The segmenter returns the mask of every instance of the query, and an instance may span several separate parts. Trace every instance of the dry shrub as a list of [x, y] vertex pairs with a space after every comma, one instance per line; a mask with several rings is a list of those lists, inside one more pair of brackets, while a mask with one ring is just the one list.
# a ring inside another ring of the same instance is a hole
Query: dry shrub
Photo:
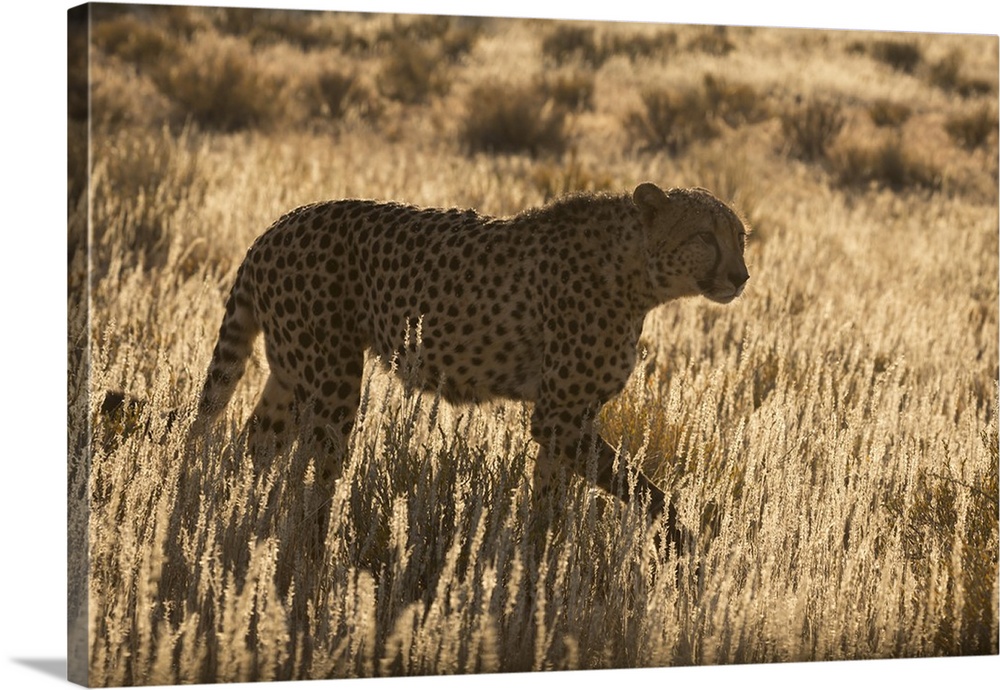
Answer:
[[94, 45], [107, 55], [116, 57], [141, 67], [151, 68], [166, 61], [174, 60], [179, 52], [176, 45], [162, 29], [138, 18], [132, 14], [123, 14], [107, 20], [95, 22], [92, 29], [92, 40]]
[[909, 74], [913, 73], [922, 60], [922, 52], [920, 48], [915, 42], [889, 39], [874, 42], [871, 47], [871, 56], [896, 70]]
[[228, 132], [251, 127], [267, 128], [282, 115], [282, 85], [276, 77], [267, 74], [262, 70], [248, 44], [240, 39], [209, 34], [200, 34], [175, 63], [163, 66], [154, 77], [160, 89], [180, 108], [181, 112], [206, 129]]
[[214, 14], [214, 25], [222, 33], [243, 38], [256, 48], [282, 44], [289, 44], [304, 50], [322, 48], [330, 45], [333, 35], [328, 26], [314, 21], [317, 13], [309, 11], [292, 11], [249, 8], [219, 8]]
[[626, 127], [633, 136], [643, 142], [645, 148], [662, 148], [672, 153], [679, 153], [695, 142], [712, 140], [722, 132], [722, 124], [732, 127], [758, 122], [770, 116], [770, 111], [756, 90], [745, 84], [732, 83], [715, 75], [706, 74], [700, 87], [689, 87], [680, 91], [647, 89], [642, 95], [643, 109], [627, 114], [625, 122]]
[[783, 130], [794, 155], [807, 161], [816, 161], [825, 157], [829, 148], [844, 127], [846, 120], [838, 103], [828, 101], [814, 100], [802, 106], [786, 111], [781, 118]]
[[952, 116], [946, 122], [945, 129], [952, 138], [962, 146], [970, 150], [986, 146], [992, 136], [996, 134], [998, 126], [998, 117], [996, 109], [990, 104], [985, 104], [977, 110], [971, 113]]
[[765, 99], [758, 91], [748, 84], [731, 82], [716, 75], [706, 74], [703, 79], [703, 87], [708, 113], [719, 118], [731, 127], [760, 122], [770, 117], [770, 110]]
[[430, 16], [422, 17], [410, 24], [409, 29], [411, 35], [420, 40], [433, 40], [437, 42], [443, 55], [453, 61], [457, 61], [472, 50], [482, 33], [483, 23], [479, 18], [459, 17]]
[[555, 102], [559, 106], [571, 111], [592, 110], [594, 106], [593, 99], [595, 88], [595, 80], [593, 74], [588, 72], [566, 72], [540, 78], [536, 83], [536, 88], [548, 94]]
[[354, 90], [356, 79], [354, 75], [332, 70], [326, 70], [320, 74], [317, 80], [318, 92], [325, 109], [333, 117], [339, 117], [344, 113], [349, 94]]
[[678, 154], [697, 141], [709, 140], [719, 136], [720, 129], [710, 114], [704, 92], [694, 87], [679, 91], [660, 89], [647, 89], [641, 94], [642, 108], [626, 115], [625, 127], [632, 137], [640, 143], [642, 149], [663, 149], [673, 154]]
[[438, 53], [447, 60], [454, 62], [459, 60], [472, 50], [481, 34], [481, 23], [476, 19], [457, 17], [426, 15], [420, 15], [412, 17], [403, 17], [395, 16], [390, 26], [379, 31], [376, 37], [376, 44], [392, 45], [402, 42], [418, 43]]
[[909, 118], [913, 110], [907, 104], [892, 101], [888, 99], [877, 99], [868, 107], [868, 112], [871, 119], [874, 124], [879, 127], [898, 127], [904, 124]]
[[331, 28], [330, 46], [335, 47], [344, 55], [350, 57], [364, 57], [372, 53], [377, 44], [376, 40], [350, 23], [342, 23]]
[[724, 26], [716, 26], [702, 31], [688, 42], [687, 47], [690, 51], [702, 52], [711, 55], [720, 56], [724, 56], [736, 49], [736, 45], [731, 41], [729, 36], [728, 27]]
[[968, 77], [963, 72], [965, 57], [963, 52], [959, 49], [955, 49], [931, 65], [929, 71], [929, 82], [945, 91], [957, 93], [961, 96], [966, 97], [991, 94], [996, 90], [996, 80], [991, 80]]
[[473, 49], [481, 34], [480, 28], [476, 25], [466, 25], [462, 26], [453, 26], [441, 39], [441, 45], [442, 53], [453, 62], [459, 60]]
[[206, 13], [203, 8], [187, 6], [162, 5], [164, 6], [150, 6], [146, 8], [153, 17], [155, 22], [163, 26], [167, 33], [179, 39], [190, 41], [201, 31], [210, 31], [213, 26], [211, 15]]
[[541, 50], [543, 55], [559, 65], [576, 62], [591, 68], [598, 68], [610, 57], [604, 47], [600, 45], [594, 29], [590, 27], [567, 24], [560, 24], [546, 35], [542, 41]]
[[663, 58], [676, 49], [678, 41], [676, 33], [670, 30], [661, 30], [651, 34], [613, 31], [600, 35], [592, 27], [563, 24], [559, 26], [546, 35], [542, 42], [542, 54], [559, 66], [571, 63], [582, 65], [591, 69], [598, 69], [609, 59], [614, 56], [622, 56], [633, 62], [640, 59]]
[[483, 84], [472, 90], [467, 99], [467, 111], [461, 133], [462, 140], [471, 152], [485, 152], [497, 154], [526, 152], [534, 156], [544, 152], [559, 154], [566, 148], [569, 137], [566, 126], [566, 111], [537, 86], [511, 86], [496, 84]]
[[105, 58], [100, 57], [94, 60], [91, 71], [93, 77], [90, 87], [90, 121], [98, 129], [109, 131], [116, 128], [154, 128], [169, 122], [175, 113], [175, 105], [160, 91], [147, 71], [117, 68]]
[[341, 118], [359, 92], [358, 80], [355, 74], [332, 69], [324, 69], [305, 83], [300, 95], [305, 100], [307, 110], [311, 116], [335, 119]]
[[641, 59], [660, 58], [667, 56], [676, 49], [678, 42], [677, 33], [671, 30], [661, 30], [651, 34], [640, 33], [626, 34], [613, 33], [606, 38], [606, 52], [610, 55], [622, 55], [633, 61]]
[[394, 44], [393, 51], [385, 60], [379, 79], [379, 88], [384, 96], [405, 104], [423, 104], [433, 97], [445, 94], [450, 86], [450, 78], [446, 70], [442, 68], [442, 55], [433, 45], [410, 39], [403, 39]]
[[961, 83], [961, 71], [964, 60], [964, 56], [959, 50], [953, 50], [944, 57], [934, 63], [930, 68], [929, 77], [931, 83], [936, 86], [946, 91], [956, 91]]
[[943, 178], [941, 170], [930, 161], [919, 155], [905, 145], [903, 137], [897, 134], [878, 145], [862, 144], [848, 144], [831, 156], [833, 167], [841, 185], [848, 187], [866, 187], [871, 186], [884, 187], [895, 191], [918, 190], [936, 191], [942, 187]]

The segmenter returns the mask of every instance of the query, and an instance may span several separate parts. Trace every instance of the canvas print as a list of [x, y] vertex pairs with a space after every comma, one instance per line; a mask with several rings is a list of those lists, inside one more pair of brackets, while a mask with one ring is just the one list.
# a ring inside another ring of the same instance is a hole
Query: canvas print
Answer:
[[990, 35], [945, 35], [97, 3], [70, 10], [68, 83], [69, 671], [71, 681], [98, 687], [998, 654], [998, 38]]

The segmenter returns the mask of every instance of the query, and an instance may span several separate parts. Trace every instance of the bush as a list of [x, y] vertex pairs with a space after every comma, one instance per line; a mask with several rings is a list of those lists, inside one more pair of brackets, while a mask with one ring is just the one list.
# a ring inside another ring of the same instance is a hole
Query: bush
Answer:
[[176, 49], [165, 33], [130, 14], [124, 14], [114, 18], [94, 23], [92, 30], [92, 38], [94, 45], [107, 55], [114, 56], [140, 67], [150, 67], [174, 59], [176, 55]]
[[593, 28], [570, 25], [560, 25], [543, 39], [541, 48], [543, 55], [554, 60], [556, 64], [562, 65], [572, 61], [577, 61], [592, 68], [600, 67], [610, 55], [598, 43]]
[[794, 155], [806, 161], [815, 161], [824, 157], [833, 141], [841, 131], [846, 121], [840, 106], [836, 103], [824, 101], [811, 101], [807, 105], [788, 111], [782, 115], [782, 127], [785, 135], [788, 139]]
[[338, 120], [352, 112], [369, 121], [378, 121], [384, 110], [384, 102], [353, 72], [347, 72], [328, 68], [311, 75], [304, 75], [300, 87], [295, 90], [299, 99], [303, 104], [306, 117], [324, 120]]
[[919, 158], [903, 146], [902, 136], [896, 136], [875, 147], [854, 146], [846, 147], [834, 159], [834, 166], [838, 173], [840, 184], [850, 187], [865, 187], [873, 185], [899, 191], [910, 189], [920, 189], [934, 191], [941, 189], [942, 179], [941, 172], [929, 162]]
[[157, 86], [181, 108], [183, 113], [208, 130], [232, 131], [253, 127], [266, 127], [280, 115], [281, 85], [277, 79], [267, 76], [259, 68], [247, 43], [234, 38], [211, 35], [201, 35], [177, 63], [159, 69], [154, 75]]
[[713, 139], [719, 135], [720, 130], [711, 114], [703, 90], [693, 88], [678, 92], [667, 90], [648, 89], [642, 93], [642, 109], [629, 114], [625, 121], [626, 128], [632, 136], [643, 142], [646, 149], [664, 149], [673, 154], [678, 154], [697, 141]]
[[443, 55], [453, 61], [457, 61], [472, 50], [481, 35], [481, 26], [477, 24], [461, 24], [456, 20], [452, 20], [446, 33], [440, 37], [440, 44]]
[[593, 109], [593, 98], [595, 86], [594, 74], [582, 72], [580, 73], [558, 74], [554, 76], [543, 78], [536, 82], [536, 87], [549, 95], [557, 105], [571, 111], [589, 110]]
[[888, 65], [894, 69], [908, 74], [912, 74], [922, 59], [922, 52], [917, 44], [911, 41], [889, 40], [884, 40], [873, 43], [871, 54], [874, 58]]
[[759, 122], [771, 116], [765, 100], [749, 85], [728, 82], [722, 78], [706, 73], [703, 82], [706, 105], [709, 111], [719, 117], [731, 127], [735, 127], [745, 124]]
[[333, 70], [326, 70], [318, 75], [312, 92], [314, 106], [313, 111], [317, 114], [337, 119], [343, 115], [349, 102], [349, 97], [355, 88], [356, 78], [353, 74], [349, 74]]
[[724, 56], [735, 50], [736, 46], [729, 38], [728, 32], [728, 28], [724, 26], [717, 26], [704, 31], [689, 42], [688, 47], [691, 50], [718, 56]]
[[304, 50], [320, 48], [330, 45], [333, 35], [325, 26], [312, 22], [313, 12], [304, 11], [275, 10], [252, 8], [221, 8], [216, 15], [215, 25], [220, 32], [246, 39], [255, 47], [260, 47], [285, 43], [293, 45]]
[[175, 109], [169, 98], [162, 93], [147, 72], [133, 69], [120, 69], [103, 59], [92, 64], [89, 94], [89, 106], [90, 122], [95, 128], [107, 131], [114, 128], [154, 128], [169, 123]]
[[428, 47], [433, 46], [444, 57], [454, 62], [472, 50], [481, 33], [481, 24], [475, 19], [442, 16], [422, 15], [407, 19], [395, 18], [391, 26], [380, 31], [377, 35], [377, 42], [385, 44], [394, 44], [401, 41], [418, 43]]
[[711, 140], [721, 133], [720, 122], [732, 127], [758, 122], [770, 116], [770, 112], [760, 95], [749, 85], [731, 83], [717, 76], [706, 74], [700, 87], [690, 87], [683, 91], [647, 90], [642, 95], [643, 109], [626, 115], [625, 126], [633, 136], [645, 142], [645, 148], [663, 148], [674, 154], [681, 152], [696, 141]]
[[560, 25], [542, 40], [542, 53], [558, 65], [575, 62], [591, 68], [599, 68], [613, 55], [621, 55], [633, 61], [643, 57], [652, 57], [665, 54], [675, 49], [677, 42], [676, 32], [667, 30], [651, 34], [635, 34], [613, 33], [599, 38], [593, 28], [573, 25]]
[[669, 30], [664, 30], [653, 34], [634, 34], [630, 35], [618, 34], [609, 37], [606, 44], [605, 51], [608, 55], [622, 55], [633, 61], [643, 58], [661, 57], [671, 52], [676, 48], [678, 41], [676, 33]]
[[994, 83], [986, 80], [969, 78], [963, 75], [964, 54], [958, 50], [954, 50], [940, 60], [931, 65], [929, 72], [929, 79], [932, 84], [945, 91], [957, 93], [964, 97], [989, 94], [993, 92], [995, 87]]
[[990, 105], [986, 104], [973, 113], [954, 116], [948, 119], [945, 125], [946, 130], [953, 140], [962, 146], [970, 150], [984, 146], [989, 140], [991, 135], [997, 131], [998, 125], [998, 118], [996, 110]]
[[964, 57], [959, 51], [952, 51], [942, 59], [936, 62], [931, 66], [929, 74], [931, 83], [936, 86], [946, 91], [952, 91], [957, 90], [960, 79], [960, 75]]
[[868, 108], [869, 115], [873, 123], [879, 127], [898, 127], [905, 123], [910, 117], [912, 110], [909, 106], [891, 101], [887, 99], [877, 99]]
[[395, 44], [394, 51], [386, 60], [381, 71], [379, 87], [385, 97], [407, 104], [419, 104], [427, 102], [431, 97], [445, 94], [450, 86], [450, 80], [441, 63], [442, 57], [432, 46], [410, 39], [405, 39]]
[[474, 89], [468, 97], [466, 118], [461, 137], [471, 152], [508, 153], [527, 152], [534, 156], [544, 151], [560, 153], [566, 148], [568, 137], [566, 130], [566, 111], [545, 94], [544, 90], [534, 86], [513, 87], [495, 84], [484, 84]]

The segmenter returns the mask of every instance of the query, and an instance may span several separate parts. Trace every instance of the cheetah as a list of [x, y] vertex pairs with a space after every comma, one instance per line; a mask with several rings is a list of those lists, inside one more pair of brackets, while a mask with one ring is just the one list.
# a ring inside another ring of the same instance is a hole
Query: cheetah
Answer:
[[[484, 216], [473, 210], [444, 210], [365, 200], [342, 200], [305, 205], [282, 216], [251, 246], [237, 272], [198, 406], [198, 420], [207, 425], [222, 412], [243, 372], [255, 338], [262, 330], [270, 372], [248, 425], [249, 447], [279, 450], [296, 438], [326, 449], [320, 470], [327, 481], [335, 481], [360, 400], [365, 353], [374, 353], [384, 364], [414, 345], [407, 335], [420, 325], [420, 366], [411, 382], [459, 405], [502, 398], [533, 403], [529, 432], [539, 448], [531, 483], [532, 495], [543, 495], [565, 474], [588, 475], [580, 448], [597, 448], [596, 485], [624, 501], [642, 500], [652, 520], [664, 514], [664, 492], [640, 471], [632, 482], [618, 480], [614, 450], [598, 436], [596, 417], [603, 404], [621, 391], [633, 370], [643, 320], [650, 310], [674, 299], [701, 295], [722, 304], [740, 297], [749, 278], [743, 255], [747, 229], [736, 213], [703, 188], [664, 190], [646, 181], [629, 194], [575, 194], [507, 218]], [[676, 533], [674, 510], [668, 505], [670, 533]]]

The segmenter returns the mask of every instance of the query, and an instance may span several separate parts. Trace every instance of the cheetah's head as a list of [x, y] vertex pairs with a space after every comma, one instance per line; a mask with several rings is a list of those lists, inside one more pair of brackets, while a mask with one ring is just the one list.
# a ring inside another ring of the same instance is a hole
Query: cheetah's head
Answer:
[[718, 303], [729, 303], [742, 293], [749, 276], [743, 255], [747, 230], [737, 214], [708, 191], [700, 188], [663, 190], [649, 182], [638, 185], [633, 194], [633, 200], [640, 212], [647, 270], [653, 293], [661, 301], [687, 296], [702, 295]]

